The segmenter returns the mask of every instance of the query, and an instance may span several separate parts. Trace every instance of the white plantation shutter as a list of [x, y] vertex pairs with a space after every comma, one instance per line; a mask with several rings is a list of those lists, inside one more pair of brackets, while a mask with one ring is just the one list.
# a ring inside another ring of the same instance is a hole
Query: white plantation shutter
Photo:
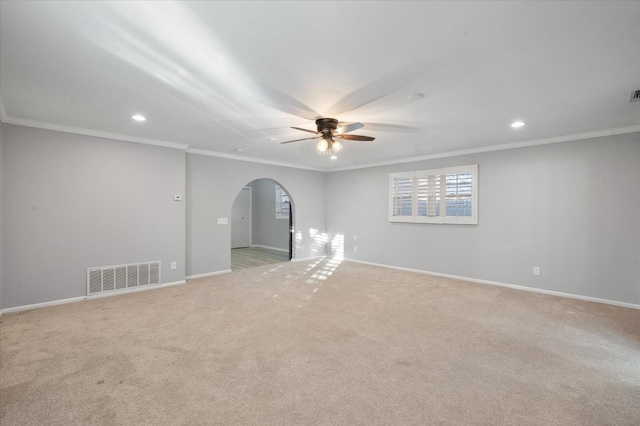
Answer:
[[443, 222], [448, 223], [477, 224], [477, 165], [467, 166], [444, 169], [446, 180], [446, 187], [445, 191], [446, 205]]
[[395, 217], [409, 217], [413, 216], [413, 201], [414, 197], [413, 190], [413, 176], [402, 176], [393, 178], [391, 184], [392, 200], [391, 215]]
[[424, 175], [416, 178], [417, 180], [417, 216], [436, 217], [440, 215], [440, 175]]
[[465, 166], [390, 174], [390, 210], [389, 221], [396, 222], [443, 223], [470, 224], [477, 224], [477, 165]]

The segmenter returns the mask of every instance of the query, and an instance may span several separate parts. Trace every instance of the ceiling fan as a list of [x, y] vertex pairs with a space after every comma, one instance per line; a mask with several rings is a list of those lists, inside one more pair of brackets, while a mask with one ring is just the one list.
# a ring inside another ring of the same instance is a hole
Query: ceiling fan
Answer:
[[342, 123], [333, 118], [318, 118], [315, 122], [317, 126], [317, 131], [296, 127], [290, 127], [294, 129], [315, 134], [317, 136], [281, 142], [283, 144], [307, 140], [320, 139], [316, 147], [317, 152], [321, 154], [327, 154], [332, 155], [338, 153], [343, 147], [342, 143], [336, 139], [360, 141], [374, 141], [374, 137], [358, 135], [353, 135], [345, 134], [365, 126], [361, 123]]

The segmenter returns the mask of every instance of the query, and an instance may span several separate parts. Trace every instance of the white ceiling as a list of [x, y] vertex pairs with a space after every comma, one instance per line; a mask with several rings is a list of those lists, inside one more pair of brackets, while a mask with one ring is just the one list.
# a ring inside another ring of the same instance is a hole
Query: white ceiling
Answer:
[[[188, 145], [193, 149], [290, 164], [300, 167], [331, 170], [420, 156], [589, 133], [640, 131], [640, 102], [629, 103], [630, 91], [640, 89], [640, 2], [147, 2], [1, 2], [0, 96], [4, 104], [3, 121], [96, 134], [112, 134], [126, 140], [153, 140]], [[314, 128], [313, 119], [320, 116], [365, 123], [365, 127], [352, 133], [376, 137], [374, 142], [347, 142], [337, 161], [316, 154], [314, 140], [282, 145], [281, 141], [309, 136], [288, 126]], [[528, 125], [515, 131], [508, 125], [518, 118]], [[145, 123], [134, 122], [130, 117], [137, 112], [148, 117]], [[408, 99], [413, 93], [424, 93], [422, 100]]]

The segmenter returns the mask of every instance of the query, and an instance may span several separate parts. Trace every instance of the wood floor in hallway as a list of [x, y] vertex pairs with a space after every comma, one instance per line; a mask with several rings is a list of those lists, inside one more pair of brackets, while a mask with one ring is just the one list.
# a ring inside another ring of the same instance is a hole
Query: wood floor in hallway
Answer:
[[280, 263], [289, 261], [289, 257], [287, 252], [269, 249], [261, 247], [248, 247], [246, 248], [241, 248], [231, 249], [231, 269], [235, 270], [254, 267], [263, 265]]

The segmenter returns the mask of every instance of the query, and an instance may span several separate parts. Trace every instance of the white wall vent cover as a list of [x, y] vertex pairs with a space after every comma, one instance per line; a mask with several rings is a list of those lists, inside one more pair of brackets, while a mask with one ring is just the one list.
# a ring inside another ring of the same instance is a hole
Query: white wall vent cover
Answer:
[[632, 92], [630, 98], [630, 102], [636, 102], [640, 101], [640, 90], [637, 90]]
[[151, 285], [156, 285], [161, 283], [160, 275], [161, 265], [161, 261], [154, 261], [145, 263], [89, 268], [87, 274], [87, 296]]

